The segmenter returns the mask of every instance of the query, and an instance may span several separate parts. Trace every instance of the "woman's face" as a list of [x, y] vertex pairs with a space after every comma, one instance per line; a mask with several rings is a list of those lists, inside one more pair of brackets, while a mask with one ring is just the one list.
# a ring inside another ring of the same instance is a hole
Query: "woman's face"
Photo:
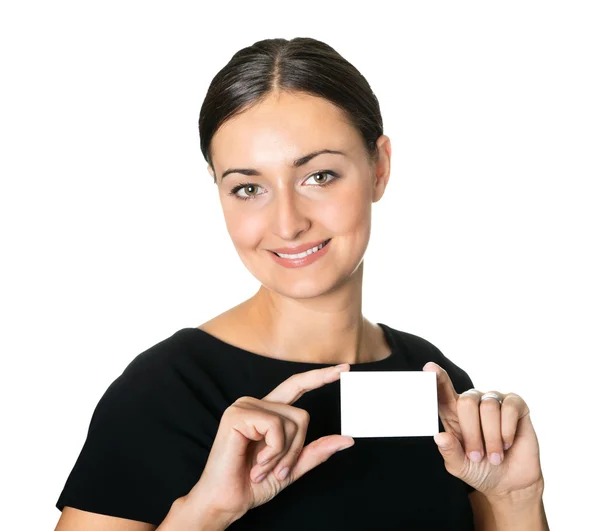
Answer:
[[[316, 297], [348, 281], [360, 266], [369, 241], [371, 225], [371, 204], [380, 198], [387, 183], [387, 171], [384, 179], [377, 179], [374, 165], [370, 164], [359, 132], [345, 120], [341, 111], [325, 99], [303, 94], [280, 92], [225, 122], [212, 138], [211, 149], [221, 203], [228, 232], [244, 265], [266, 288], [295, 299]], [[329, 240], [318, 259], [300, 267], [285, 267], [270, 250]], [[319, 155], [296, 167], [293, 162], [308, 154], [325, 149], [341, 151], [344, 155], [327, 153]], [[244, 174], [233, 172], [221, 177], [229, 169], [253, 170]]]

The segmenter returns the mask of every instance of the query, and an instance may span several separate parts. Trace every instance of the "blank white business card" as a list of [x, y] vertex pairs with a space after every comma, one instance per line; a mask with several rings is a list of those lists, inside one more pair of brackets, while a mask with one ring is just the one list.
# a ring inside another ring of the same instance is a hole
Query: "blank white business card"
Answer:
[[389, 437], [432, 436], [439, 433], [438, 416], [438, 403], [436, 373], [425, 371], [351, 371], [340, 373], [341, 409], [341, 435], [353, 437]]

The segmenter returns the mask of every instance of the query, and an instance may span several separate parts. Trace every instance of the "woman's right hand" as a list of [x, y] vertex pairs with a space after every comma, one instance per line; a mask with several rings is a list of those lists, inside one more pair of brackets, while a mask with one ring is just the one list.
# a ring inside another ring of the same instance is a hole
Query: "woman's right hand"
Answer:
[[[340, 450], [348, 448], [354, 444], [353, 438], [339, 435], [327, 435], [304, 447], [309, 418], [308, 411], [292, 406], [305, 392], [324, 386], [339, 379], [341, 372], [350, 370], [348, 363], [341, 366], [318, 369], [292, 375], [261, 400], [253, 397], [241, 397], [224, 411], [216, 436], [200, 480], [182, 500], [189, 514], [206, 514], [207, 506], [211, 515], [218, 515], [230, 523], [242, 517], [246, 512], [271, 500], [282, 490]], [[290, 471], [284, 479], [280, 479], [279, 472], [288, 467]], [[262, 481], [256, 481], [262, 474], [266, 474]], [[266, 459], [270, 460], [265, 464], [258, 464]]]

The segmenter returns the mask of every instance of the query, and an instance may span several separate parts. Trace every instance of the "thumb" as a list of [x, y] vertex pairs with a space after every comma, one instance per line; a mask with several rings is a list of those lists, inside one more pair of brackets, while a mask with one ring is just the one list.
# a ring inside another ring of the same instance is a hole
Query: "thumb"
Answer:
[[464, 467], [465, 453], [459, 440], [451, 434], [447, 432], [441, 432], [433, 436], [434, 440], [444, 460], [446, 468], [450, 473], [458, 477]]
[[311, 443], [303, 448], [294, 467], [292, 467], [290, 474], [290, 483], [295, 481], [314, 468], [328, 460], [334, 454], [338, 451], [347, 449], [354, 445], [354, 441], [352, 438], [339, 435], [329, 435], [321, 438]]

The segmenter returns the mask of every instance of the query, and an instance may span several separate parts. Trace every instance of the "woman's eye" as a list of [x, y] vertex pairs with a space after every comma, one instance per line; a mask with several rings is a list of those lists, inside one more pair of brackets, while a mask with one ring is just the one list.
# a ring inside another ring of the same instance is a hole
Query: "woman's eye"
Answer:
[[[326, 185], [330, 183], [335, 180], [339, 176], [335, 173], [330, 171], [321, 171], [311, 175], [307, 180], [315, 177], [315, 181], [319, 184]], [[329, 180], [323, 179], [320, 180], [316, 178], [323, 176], [327, 176], [328, 175], [334, 178]]]
[[[239, 199], [244, 200], [253, 199], [263, 194], [257, 193], [260, 186], [254, 183], [242, 183], [232, 189], [229, 195], [232, 195]], [[321, 187], [327, 186], [340, 177], [336, 172], [330, 171], [319, 171], [309, 176], [306, 180], [313, 179]], [[238, 192], [243, 190], [244, 191], [243, 195], [238, 194]], [[333, 177], [328, 180], [327, 176]]]
[[[244, 183], [237, 186], [231, 191], [230, 195], [233, 195], [240, 199], [245, 200], [252, 199], [258, 195], [262, 195], [256, 193], [259, 186], [255, 184], [251, 183]], [[244, 190], [245, 195], [238, 195], [237, 191]]]

